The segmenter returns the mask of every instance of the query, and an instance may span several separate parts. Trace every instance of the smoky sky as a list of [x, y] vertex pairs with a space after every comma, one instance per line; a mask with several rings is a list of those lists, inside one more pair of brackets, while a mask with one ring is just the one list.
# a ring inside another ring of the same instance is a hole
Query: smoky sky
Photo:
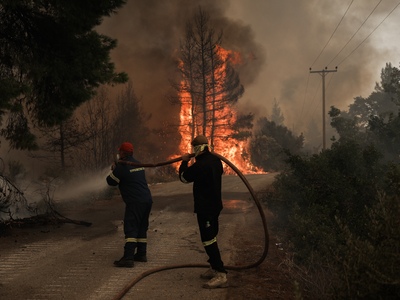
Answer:
[[[397, 67], [400, 60], [400, 53], [392, 41], [397, 40], [397, 31], [400, 8], [389, 14], [396, 6], [398, 1], [363, 1], [337, 0], [333, 1], [323, 0], [299, 0], [243, 1], [235, 0], [227, 12], [230, 17], [243, 19], [253, 30], [256, 41], [264, 47], [266, 58], [266, 63], [255, 82], [246, 88], [245, 100], [259, 107], [258, 111], [268, 114], [271, 110], [274, 98], [278, 101], [284, 114], [286, 126], [298, 133], [307, 132], [310, 124], [318, 124], [317, 132], [321, 130], [322, 106], [322, 78], [318, 73], [310, 74], [309, 69], [316, 70], [334, 70], [338, 66], [337, 73], [333, 72], [326, 76], [326, 110], [333, 106], [346, 110], [357, 96], [369, 97], [380, 77], [380, 72], [388, 61]], [[327, 129], [330, 128], [327, 115]]]
[[[111, 17], [106, 19], [98, 31], [118, 40], [118, 46], [111, 54], [117, 70], [127, 72], [133, 84], [136, 94], [141, 100], [146, 111], [153, 115], [149, 125], [156, 127], [173, 120], [179, 112], [179, 108], [170, 104], [165, 97], [171, 90], [170, 80], [177, 74], [175, 62], [180, 40], [184, 38], [185, 25], [200, 7], [209, 14], [216, 30], [223, 30], [223, 48], [240, 52], [244, 59], [242, 65], [236, 67], [246, 91], [238, 104], [239, 111], [254, 113], [258, 117], [268, 117], [276, 98], [285, 117], [285, 125], [296, 133], [305, 132], [311, 123], [321, 125], [321, 104], [322, 82], [320, 74], [310, 74], [309, 69], [317, 70], [338, 68], [336, 72], [326, 77], [326, 110], [332, 105], [346, 110], [356, 96], [367, 97], [373, 90], [375, 82], [379, 81], [380, 71], [388, 61], [398, 67], [398, 61], [391, 45], [385, 46], [387, 34], [395, 28], [396, 10], [381, 26], [377, 26], [395, 5], [395, 0], [385, 1], [370, 14], [379, 1], [355, 1], [343, 17], [351, 1], [341, 0], [332, 1], [324, 0], [201, 0], [197, 1], [183, 0], [128, 0], [127, 4]], [[343, 19], [333, 36], [331, 36], [342, 17]], [[375, 33], [362, 42], [374, 29]], [[360, 26], [359, 32], [351, 38]]]
[[240, 75], [241, 83], [245, 86], [252, 83], [258, 76], [265, 62], [263, 49], [255, 40], [251, 27], [241, 21], [231, 19], [225, 14], [231, 4], [229, 0], [215, 1], [210, 0], [192, 1], [174, 0], [170, 1], [154, 0], [144, 0], [134, 1], [130, 0], [117, 14], [106, 20], [98, 31], [118, 40], [118, 45], [112, 54], [112, 58], [116, 65], [117, 71], [123, 71], [127, 72], [133, 84], [136, 94], [141, 100], [145, 110], [153, 114], [149, 124], [154, 127], [161, 126], [166, 122], [172, 122], [179, 114], [179, 107], [172, 105], [165, 97], [172, 91], [171, 82], [177, 74], [176, 62], [180, 41], [184, 39], [185, 27], [188, 21], [190, 21], [200, 8], [210, 16], [210, 22], [217, 33], [222, 31], [223, 37], [223, 47], [230, 50], [236, 51], [241, 54], [243, 63], [239, 66], [237, 71]]

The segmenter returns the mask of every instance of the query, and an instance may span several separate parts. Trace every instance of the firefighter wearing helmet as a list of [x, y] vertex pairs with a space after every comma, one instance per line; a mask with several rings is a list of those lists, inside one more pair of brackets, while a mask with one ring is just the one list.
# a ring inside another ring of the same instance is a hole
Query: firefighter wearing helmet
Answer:
[[193, 183], [194, 212], [196, 213], [201, 240], [208, 257], [208, 261], [210, 268], [205, 273], [201, 274], [201, 278], [210, 280], [203, 285], [204, 288], [218, 288], [227, 286], [227, 272], [222, 261], [217, 241], [219, 223], [218, 218], [223, 207], [221, 191], [223, 168], [221, 160], [211, 152], [211, 147], [208, 143], [207, 138], [203, 135], [198, 135], [192, 142], [195, 155], [195, 162], [189, 166], [190, 154], [184, 154], [182, 157], [182, 162], [179, 169], [179, 178], [184, 183]]
[[152, 196], [147, 183], [145, 175], [145, 171], [143, 167], [137, 167], [127, 162], [140, 164], [133, 156], [133, 145], [128, 142], [123, 142], [119, 148], [119, 162], [113, 165], [111, 174], [107, 176], [106, 180], [109, 185], [114, 186], [118, 186], [123, 200], [125, 204], [124, 225], [125, 242], [123, 258], [113, 262], [116, 267], [134, 267], [134, 261], [147, 262], [147, 232], [149, 224], [149, 217], [153, 203]]

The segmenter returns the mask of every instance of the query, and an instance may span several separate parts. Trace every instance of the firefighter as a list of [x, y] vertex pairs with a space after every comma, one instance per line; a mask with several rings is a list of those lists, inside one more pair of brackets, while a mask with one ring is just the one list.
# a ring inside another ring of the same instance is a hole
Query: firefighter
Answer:
[[189, 166], [190, 154], [184, 154], [182, 157], [182, 162], [179, 169], [179, 178], [184, 183], [188, 183], [193, 182], [194, 211], [196, 215], [202, 243], [207, 254], [210, 267], [205, 273], [201, 274], [201, 278], [210, 280], [202, 286], [205, 288], [218, 288], [227, 286], [227, 272], [222, 261], [217, 241], [219, 226], [218, 218], [223, 208], [221, 192], [221, 187], [223, 168], [221, 160], [211, 153], [211, 147], [208, 143], [207, 138], [203, 135], [199, 135], [191, 142], [194, 148], [195, 158], [195, 163]]
[[109, 186], [118, 186], [120, 193], [125, 204], [124, 223], [125, 244], [124, 249], [124, 254], [121, 259], [113, 262], [116, 267], [134, 267], [134, 261], [147, 262], [147, 232], [149, 224], [149, 217], [153, 203], [151, 193], [145, 175], [145, 171], [143, 167], [139, 167], [129, 164], [129, 162], [135, 163], [139, 163], [133, 156], [133, 145], [128, 142], [123, 142], [119, 148], [119, 161], [111, 166], [112, 172], [105, 178]]

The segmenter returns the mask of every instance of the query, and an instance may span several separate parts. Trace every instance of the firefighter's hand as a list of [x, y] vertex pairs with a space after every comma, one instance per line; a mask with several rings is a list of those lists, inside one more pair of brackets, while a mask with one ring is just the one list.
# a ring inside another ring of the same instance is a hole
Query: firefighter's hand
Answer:
[[114, 162], [111, 166], [111, 171], [113, 171], [115, 169], [116, 165]]
[[182, 155], [182, 160], [187, 162], [190, 161], [191, 158], [189, 153], [185, 153], [187, 154]]

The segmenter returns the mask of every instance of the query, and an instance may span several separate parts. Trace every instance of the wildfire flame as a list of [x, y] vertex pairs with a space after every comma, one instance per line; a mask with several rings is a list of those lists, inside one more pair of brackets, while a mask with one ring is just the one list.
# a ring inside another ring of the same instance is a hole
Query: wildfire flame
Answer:
[[[215, 152], [223, 156], [233, 163], [242, 173], [246, 174], [265, 173], [264, 171], [251, 164], [249, 155], [247, 150], [248, 146], [248, 142], [234, 139], [230, 137], [234, 132], [231, 126], [237, 120], [237, 113], [234, 107], [225, 103], [225, 105], [219, 106], [217, 110], [207, 106], [207, 110], [215, 112], [214, 121], [214, 125], [212, 145]], [[196, 124], [201, 124], [201, 120], [196, 119], [195, 108], [193, 107], [190, 94], [185, 86], [185, 82], [181, 81], [181, 91], [179, 95], [181, 104], [180, 117], [180, 123], [179, 130], [181, 137], [179, 149], [182, 153], [190, 153], [194, 151], [191, 145], [192, 138], [199, 134], [203, 134], [201, 126]], [[226, 67], [226, 62], [237, 65], [243, 62], [239, 53], [218, 47], [217, 52], [224, 63], [216, 72], [220, 74], [224, 74]], [[211, 135], [211, 130], [208, 126], [206, 129], [206, 135], [209, 139]], [[225, 174], [233, 174], [233, 171], [225, 167]], [[225, 97], [222, 93], [216, 97]], [[193, 128], [195, 132], [193, 133]]]

